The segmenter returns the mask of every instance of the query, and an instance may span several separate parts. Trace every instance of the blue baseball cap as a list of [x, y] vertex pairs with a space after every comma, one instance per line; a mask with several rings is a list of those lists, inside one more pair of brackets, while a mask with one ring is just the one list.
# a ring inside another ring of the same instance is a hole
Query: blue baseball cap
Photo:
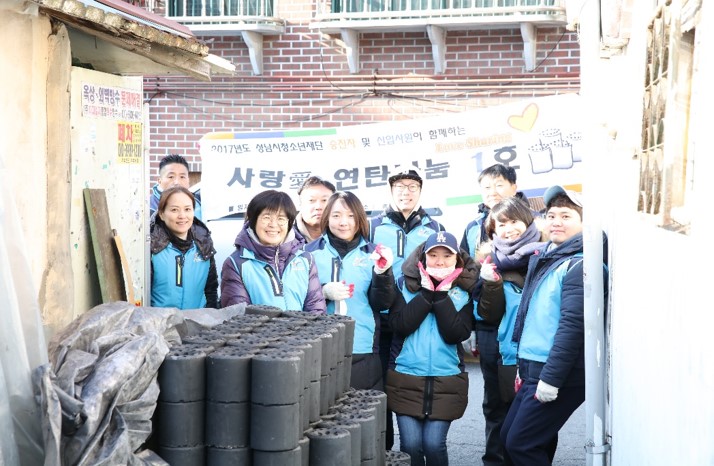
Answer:
[[458, 254], [459, 250], [458, 243], [456, 239], [451, 233], [442, 231], [431, 234], [428, 238], [425, 243], [424, 252], [425, 253], [436, 247], [444, 247], [452, 251], [453, 253]]

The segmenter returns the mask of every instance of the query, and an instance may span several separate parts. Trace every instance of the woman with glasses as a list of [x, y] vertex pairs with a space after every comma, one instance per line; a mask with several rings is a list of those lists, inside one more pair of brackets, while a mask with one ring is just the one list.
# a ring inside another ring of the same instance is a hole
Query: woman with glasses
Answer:
[[248, 204], [244, 226], [235, 241], [236, 250], [224, 261], [221, 274], [221, 303], [223, 307], [239, 303], [269, 305], [285, 310], [301, 310], [316, 313], [325, 313], [325, 301], [323, 297], [315, 263], [311, 254], [301, 250], [302, 241], [296, 237], [293, 227], [297, 212], [293, 202], [287, 193], [274, 190], [266, 190], [255, 196]]
[[215, 259], [215, 251], [209, 230], [195, 215], [196, 202], [193, 193], [181, 185], [164, 189], [159, 200], [156, 212], [152, 218], [150, 235], [151, 259], [151, 307], [174, 307], [179, 309], [216, 308], [218, 281]]
[[327, 301], [327, 314], [340, 314], [349, 316], [355, 320], [355, 327], [352, 353], [351, 386], [356, 389], [372, 389], [383, 390], [382, 367], [379, 352], [380, 311], [390, 307], [395, 295], [394, 280], [391, 267], [392, 253], [388, 248], [374, 245], [367, 241], [368, 222], [364, 208], [357, 196], [349, 192], [337, 192], [328, 199], [320, 224], [323, 232], [322, 237], [306, 245], [306, 250], [311, 252], [315, 258], [324, 296]]

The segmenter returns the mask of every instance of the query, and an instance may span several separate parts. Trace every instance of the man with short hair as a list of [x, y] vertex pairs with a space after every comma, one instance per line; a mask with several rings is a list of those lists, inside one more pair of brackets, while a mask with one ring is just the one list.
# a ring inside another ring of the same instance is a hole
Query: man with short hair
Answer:
[[399, 167], [388, 179], [392, 198], [390, 204], [385, 211], [370, 220], [370, 241], [376, 244], [382, 243], [392, 249], [394, 256], [393, 270], [396, 280], [402, 275], [401, 266], [404, 260], [417, 246], [425, 241], [432, 233], [446, 230], [440, 223], [432, 219], [421, 206], [420, 201], [423, 183], [423, 179], [417, 167]]
[[477, 217], [467, 225], [460, 246], [474, 257], [480, 243], [491, 240], [487, 236], [484, 223], [492, 207], [499, 202], [504, 199], [516, 196], [528, 204], [527, 200], [524, 194], [518, 191], [516, 182], [517, 176], [515, 169], [505, 165], [498, 163], [483, 170], [479, 175], [478, 180], [483, 202], [479, 204]]
[[299, 197], [299, 211], [295, 221], [295, 228], [299, 234], [303, 237], [306, 244], [320, 237], [323, 233], [320, 227], [320, 223], [323, 212], [329, 198], [336, 190], [334, 184], [318, 176], [309, 176], [303, 183], [297, 193]]
[[[170, 154], [161, 159], [159, 166], [159, 176], [156, 184], [152, 188], [150, 198], [150, 216], [156, 212], [161, 195], [164, 190], [173, 186], [182, 186], [188, 189], [190, 188], [189, 175], [189, 166], [185, 158], [177, 154]], [[193, 193], [195, 198], [196, 204], [194, 211], [194, 216], [202, 221], [201, 208], [200, 190]]]
[[[582, 219], [583, 204], [579, 194], [559, 186], [552, 186], [545, 191], [544, 200], [546, 206], [545, 231], [550, 240], [531, 256], [514, 328], [513, 341], [518, 343], [518, 377], [515, 385], [521, 384], [501, 429], [501, 438], [505, 447], [506, 458], [517, 466], [532, 466], [551, 465], [557, 445], [558, 432], [572, 414], [585, 400], [584, 323], [583, 255]], [[602, 271], [607, 283], [607, 268]]]
[[[464, 346], [471, 346], [474, 352], [474, 345], [478, 344], [479, 362], [484, 382], [484, 393], [482, 408], [485, 420], [485, 452], [482, 458], [484, 466], [503, 466], [503, 445], [500, 439], [500, 430], [508, 410], [508, 404], [501, 399], [499, 381], [498, 368], [501, 363], [498, 340], [498, 325], [487, 323], [480, 315], [476, 314], [475, 331], [471, 341], [464, 342]], [[523, 193], [518, 191], [516, 182], [517, 176], [514, 168], [498, 163], [483, 170], [478, 178], [483, 201], [479, 206], [477, 217], [467, 225], [460, 246], [475, 259], [480, 245], [490, 240], [486, 231], [487, 221], [491, 208], [502, 200], [512, 197], [518, 197], [528, 205], [528, 201]], [[540, 216], [535, 212], [533, 216]]]

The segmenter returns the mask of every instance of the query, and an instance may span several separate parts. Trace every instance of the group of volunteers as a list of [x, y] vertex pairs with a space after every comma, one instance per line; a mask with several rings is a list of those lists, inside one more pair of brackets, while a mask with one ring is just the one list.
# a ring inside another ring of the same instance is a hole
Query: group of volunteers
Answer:
[[452, 421], [462, 417], [467, 407], [469, 378], [464, 360], [464, 341], [477, 340], [484, 386], [483, 411], [486, 426], [483, 465], [552, 465], [560, 429], [585, 399], [582, 201], [579, 194], [557, 185], [545, 190], [543, 211], [533, 211], [524, 195], [517, 190], [515, 169], [498, 163], [483, 170], [478, 179], [483, 201], [474, 220], [467, 227], [460, 242], [420, 206], [424, 180], [417, 167], [408, 167], [388, 177], [391, 199], [385, 211], [369, 219], [356, 194], [335, 190], [333, 183], [313, 175], [299, 189], [300, 211], [285, 191], [265, 190], [251, 198], [233, 252], [221, 266], [219, 299], [215, 252], [209, 230], [200, 219], [200, 200], [188, 188], [188, 164], [181, 156], [171, 155], [161, 161], [158, 182], [151, 193], [151, 306], [184, 308], [225, 307], [239, 303], [271, 305], [286, 310], [348, 315], [355, 320], [351, 387], [384, 390], [387, 394], [387, 450], [394, 446], [393, 414], [397, 423], [400, 449], [410, 455], [412, 465], [448, 466], [447, 435]]

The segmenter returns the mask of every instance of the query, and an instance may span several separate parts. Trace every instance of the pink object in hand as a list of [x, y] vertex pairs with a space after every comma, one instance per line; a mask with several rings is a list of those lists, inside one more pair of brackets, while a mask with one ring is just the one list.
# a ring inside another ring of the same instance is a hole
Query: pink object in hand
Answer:
[[380, 255], [379, 259], [377, 259], [376, 263], [378, 267], [383, 268], [385, 267], [387, 263], [387, 259], [382, 255], [382, 251], [384, 246], [380, 243], [375, 248], [375, 252]]

